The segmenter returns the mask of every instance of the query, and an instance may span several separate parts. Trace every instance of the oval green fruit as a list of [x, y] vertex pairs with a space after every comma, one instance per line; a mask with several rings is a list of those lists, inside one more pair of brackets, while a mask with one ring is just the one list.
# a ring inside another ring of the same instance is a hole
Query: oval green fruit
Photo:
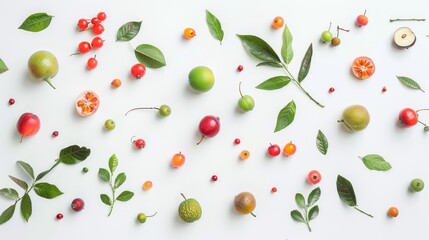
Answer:
[[45, 51], [39, 51], [34, 53], [30, 56], [30, 57], [28, 61], [28, 67], [31, 74], [34, 78], [46, 81], [51, 87], [55, 89], [51, 82], [51, 79], [57, 75], [59, 69], [58, 62], [56, 58], [51, 52]]
[[199, 66], [194, 68], [190, 71], [190, 72], [188, 76], [190, 86], [195, 90], [199, 92], [206, 92], [210, 90], [213, 86], [215, 82], [214, 76], [212, 71], [210, 68], [203, 66]]
[[180, 218], [184, 221], [188, 223], [191, 223], [196, 221], [200, 219], [202, 214], [202, 209], [200, 205], [197, 200], [196, 200], [192, 198], [188, 199], [187, 200], [183, 194], [181, 194], [184, 199], [179, 206], [178, 211]]
[[239, 109], [243, 111], [243, 112], [247, 112], [253, 110], [255, 104], [254, 100], [251, 96], [247, 95], [245, 95], [238, 100], [238, 105]]
[[422, 191], [424, 188], [424, 184], [423, 180], [419, 178], [416, 178], [411, 181], [410, 186], [413, 191], [418, 192]]
[[359, 131], [365, 129], [368, 125], [370, 121], [370, 117], [369, 113], [365, 107], [360, 105], [351, 105], [344, 110], [342, 115], [342, 119], [337, 122], [342, 122], [346, 129], [350, 131], [350, 132], [354, 132]]

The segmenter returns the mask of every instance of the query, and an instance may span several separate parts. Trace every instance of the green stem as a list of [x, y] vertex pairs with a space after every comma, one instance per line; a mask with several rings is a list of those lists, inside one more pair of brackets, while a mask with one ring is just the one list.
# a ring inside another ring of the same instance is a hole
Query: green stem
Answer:
[[308, 209], [309, 208], [305, 207], [305, 221], [309, 231], [310, 233], [312, 230], [309, 223], [308, 214]]
[[428, 108], [424, 108], [426, 109], [420, 109], [416, 110], [416, 114], [417, 113], [421, 111], [425, 111], [429, 110]]
[[404, 19], [392, 19], [388, 20], [391, 22], [402, 21], [426, 21], [426, 19], [420, 19], [410, 18], [406, 18]]
[[360, 209], [356, 206], [353, 207], [353, 208], [366, 215], [372, 218], [374, 217], [372, 215], [367, 213]]
[[109, 210], [108, 216], [110, 216], [113, 210], [114, 204], [116, 200], [115, 197], [115, 189], [113, 185], [112, 186], [112, 182], [113, 174], [111, 174], [111, 178], [109, 179], [111, 179], [109, 184], [111, 188], [112, 192], [112, 203], [110, 207], [110, 212]]

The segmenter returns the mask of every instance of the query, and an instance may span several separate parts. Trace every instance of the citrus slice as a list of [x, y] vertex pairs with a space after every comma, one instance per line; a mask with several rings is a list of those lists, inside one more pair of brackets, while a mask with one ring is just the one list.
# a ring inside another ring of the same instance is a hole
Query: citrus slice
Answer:
[[352, 71], [355, 77], [357, 77], [359, 79], [366, 79], [370, 77], [374, 74], [375, 70], [375, 66], [373, 62], [370, 58], [363, 56], [356, 58], [353, 62], [352, 67]]
[[78, 97], [76, 103], [76, 109], [78, 113], [82, 116], [89, 116], [93, 114], [97, 111], [99, 104], [100, 103], [98, 95], [94, 92], [90, 90], [89, 90], [82, 92]]

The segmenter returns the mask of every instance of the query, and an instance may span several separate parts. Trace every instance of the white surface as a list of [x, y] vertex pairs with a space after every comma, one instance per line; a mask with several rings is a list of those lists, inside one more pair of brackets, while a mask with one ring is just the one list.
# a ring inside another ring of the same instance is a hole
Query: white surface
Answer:
[[[396, 75], [409, 76], [419, 82], [423, 89], [429, 89], [427, 68], [429, 45], [427, 22], [389, 23], [388, 18], [407, 17], [428, 17], [425, 1], [410, 0], [405, 4], [396, 4], [390, 1], [214, 1], [201, 0], [173, 1], [49, 1], [28, 2], [20, 0], [6, 2], [0, 9], [2, 36], [0, 55], [11, 70], [0, 75], [1, 149], [0, 187], [15, 187], [7, 175], [26, 177], [16, 164], [17, 159], [29, 162], [37, 173], [49, 168], [62, 148], [74, 144], [90, 147], [92, 152], [87, 161], [78, 165], [57, 167], [46, 179], [60, 188], [65, 194], [53, 200], [41, 199], [32, 192], [33, 214], [28, 224], [24, 222], [18, 211], [10, 221], [0, 226], [0, 238], [29, 239], [110, 239], [121, 236], [127, 239], [345, 239], [426, 239], [428, 190], [414, 195], [407, 190], [411, 178], [420, 177], [429, 182], [427, 175], [428, 137], [419, 126], [409, 129], [400, 129], [396, 124], [398, 112], [405, 107], [428, 108], [427, 94], [407, 89], [398, 82]], [[258, 63], [246, 54], [235, 34], [252, 34], [262, 37], [279, 53], [282, 31], [270, 29], [271, 20], [278, 15], [284, 17], [294, 37], [295, 57], [290, 67], [295, 75], [308, 44], [313, 43], [314, 51], [311, 70], [303, 85], [317, 99], [326, 106], [323, 110], [309, 100], [293, 84], [272, 93], [253, 88], [268, 77], [284, 74], [281, 70], [254, 66]], [[166, 58], [167, 66], [157, 70], [148, 69], [146, 77], [133, 81], [128, 70], [137, 61], [128, 43], [115, 42], [116, 31], [123, 24], [131, 20], [143, 21], [141, 32], [130, 43], [135, 47], [142, 43], [152, 44], [161, 49]], [[111, 217], [107, 217], [108, 209], [99, 199], [99, 193], [108, 193], [109, 187], [97, 178], [98, 167], [107, 167], [108, 158], [115, 152], [119, 159], [118, 171], [126, 172], [128, 178], [122, 188], [134, 191], [136, 196], [127, 203], [118, 202]], [[299, 191], [306, 196], [314, 187], [306, 183], [306, 175], [312, 168], [322, 172], [320, 215], [311, 222], [313, 232], [309, 234], [304, 223], [294, 222], [290, 217], [290, 211], [297, 208], [293, 197]], [[106, 31], [101, 35], [106, 44], [102, 49], [82, 56], [69, 57], [80, 41], [93, 39], [91, 32], [77, 32], [75, 28], [78, 18], [95, 16], [100, 11], [105, 11], [108, 17], [104, 24]], [[33, 52], [43, 49], [52, 51], [60, 62], [60, 72], [53, 82], [57, 89], [53, 90], [46, 83], [33, 81], [27, 72], [27, 59]], [[352, 104], [365, 104], [371, 115], [371, 123], [366, 130], [353, 134], [345, 132], [336, 122], [345, 107]], [[207, 65], [214, 71], [216, 82], [213, 90], [204, 94], [194, 94], [188, 88], [187, 73], [197, 65]], [[339, 173], [353, 182], [360, 207], [376, 216], [371, 219], [344, 205], [336, 193], [335, 180]], [[96, 90], [102, 100], [97, 114], [87, 118], [78, 117], [73, 106], [76, 96], [84, 89]], [[180, 193], [198, 199], [204, 209], [202, 219], [192, 224], [185, 224], [178, 218], [177, 208], [182, 199]], [[31, 111], [40, 117], [42, 124], [40, 132], [34, 137], [25, 139], [20, 145], [15, 126], [20, 114]], [[196, 146], [198, 121], [207, 113], [221, 117], [221, 130], [219, 135]], [[371, 56], [377, 67], [374, 77], [364, 81], [357, 80], [350, 74], [350, 64], [354, 58], [362, 55]], [[16, 29], [26, 17], [36, 12], [45, 12], [55, 16], [47, 29], [37, 34]], [[237, 215], [232, 206], [234, 196], [243, 191], [251, 191], [257, 199], [256, 217]], [[281, 132], [273, 133], [277, 112], [292, 99], [297, 103], [297, 114], [294, 123]], [[417, 35], [417, 44], [408, 50], [399, 50], [392, 45], [392, 34], [399, 26], [409, 26]], [[326, 29], [330, 22], [352, 30], [340, 35], [342, 42], [339, 47], [333, 48], [318, 42], [319, 34]], [[357, 157], [376, 152], [384, 157], [394, 166], [388, 173], [367, 170]], [[285, 144], [292, 140], [299, 148], [293, 157], [268, 158], [265, 152], [269, 143]], [[225, 34], [222, 46], [210, 35], [205, 22], [205, 8], [220, 18]], [[173, 111], [170, 117], [161, 120], [154, 111], [135, 112], [124, 118], [127, 109], [139, 106], [156, 106], [169, 104]], [[238, 84], [241, 80], [243, 92], [254, 97], [256, 105], [252, 112], [244, 114], [237, 112]], [[326, 134], [330, 146], [327, 156], [320, 155], [315, 146], [315, 137], [319, 128]], [[170, 157], [179, 150], [187, 156], [187, 163], [177, 170], [169, 167]], [[69, 205], [76, 196], [86, 201], [86, 209], [79, 213], [72, 212]], [[129, 140], [133, 135], [145, 138], [148, 147], [140, 151], [135, 150]], [[369, 25], [358, 29], [354, 24], [355, 17], [366, 9]], [[135, 216], [140, 212], [151, 214], [157, 210], [158, 215], [142, 225], [136, 223]], [[100, 64], [93, 72], [85, 69], [86, 60], [95, 53]], [[185, 27], [194, 27], [198, 36], [189, 41], [183, 40], [181, 34]], [[118, 127], [112, 132], [103, 131], [104, 120], [114, 118]], [[399, 217], [390, 220], [385, 213], [390, 206], [399, 207]], [[251, 158], [245, 162], [238, 160], [239, 152], [244, 149], [251, 150]], [[118, 89], [111, 89], [110, 83], [113, 78], [121, 78], [124, 84]], [[145, 192], [140, 188], [145, 180], [153, 180], [154, 188]], [[0, 211], [6, 209], [11, 203], [1, 198]], [[64, 220], [56, 221], [55, 215], [60, 212], [64, 214]], [[231, 144], [237, 136], [242, 142], [238, 147]], [[53, 130], [59, 130], [59, 138], [50, 137]], [[235, 69], [241, 63], [245, 70], [238, 74]], [[12, 96], [17, 102], [9, 107], [7, 101]], [[209, 180], [214, 173], [220, 179], [214, 183]], [[80, 173], [83, 166], [89, 167], [89, 174]], [[274, 185], [279, 189], [274, 195], [269, 191]], [[332, 85], [336, 90], [332, 95], [327, 92]], [[381, 94], [382, 86], [387, 86], [387, 93]], [[421, 119], [429, 121], [429, 117], [424, 112]]]

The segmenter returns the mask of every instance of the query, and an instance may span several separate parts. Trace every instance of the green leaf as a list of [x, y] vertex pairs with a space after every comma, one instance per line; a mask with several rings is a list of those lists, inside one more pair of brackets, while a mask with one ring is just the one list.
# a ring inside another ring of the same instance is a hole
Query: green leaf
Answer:
[[103, 168], [100, 168], [98, 172], [98, 175], [101, 180], [105, 182], [109, 182], [110, 180], [110, 173], [108, 172], [109, 171]]
[[146, 67], [151, 68], [160, 68], [166, 66], [166, 64], [165, 59], [163, 54], [159, 49], [154, 46], [147, 44], [140, 44], [135, 50], [135, 55], [138, 61], [146, 66]]
[[18, 193], [15, 189], [11, 188], [2, 188], [4, 189], [0, 189], [0, 195], [2, 195], [7, 198], [14, 200], [18, 199], [19, 198], [19, 194]]
[[126, 181], [126, 177], [125, 173], [120, 173], [120, 175], [119, 173], [115, 179], [114, 187], [115, 189], [118, 188]]
[[361, 158], [366, 167], [371, 170], [384, 171], [386, 171], [392, 168], [391, 164], [385, 161], [383, 157], [379, 155], [375, 154], [370, 154]]
[[30, 196], [27, 194], [29, 193], [25, 193], [23, 197], [22, 196], [21, 205], [21, 209], [20, 207], [21, 213], [27, 223], [32, 214], [32, 204]]
[[291, 78], [287, 76], [275, 76], [277, 77], [273, 77], [263, 82], [257, 86], [256, 87], [256, 88], [264, 90], [276, 90], [281, 88], [287, 85], [291, 80]]
[[326, 137], [322, 131], [320, 130], [319, 130], [317, 135], [316, 142], [317, 149], [323, 154], [325, 155], [327, 154], [328, 146], [328, 141]]
[[312, 44], [310, 44], [301, 63], [301, 64], [298, 76], [298, 81], [301, 82], [305, 79], [309, 71], [311, 64], [312, 57], [313, 51]]
[[100, 198], [103, 203], [109, 206], [111, 206], [112, 202], [109, 196], [105, 194], [100, 194]]
[[111, 173], [113, 174], [116, 169], [118, 165], [118, 160], [116, 155], [114, 153], [110, 158], [108, 163], [109, 167]]
[[220, 21], [210, 12], [207, 9], [206, 11], [206, 22], [208, 26], [209, 30], [211, 34], [215, 39], [220, 41], [220, 44], [222, 44], [223, 36], [224, 38], [224, 33], [222, 29]]
[[48, 183], [38, 183], [34, 185], [34, 189], [37, 195], [44, 198], [48, 199], [52, 199], [57, 197], [63, 194], [56, 186]]
[[309, 221], [315, 219], [319, 214], [319, 208], [317, 205], [315, 206], [309, 210], [308, 217]]
[[25, 19], [25, 20], [18, 29], [20, 29], [32, 32], [39, 32], [47, 28], [50, 24], [53, 16], [51, 16], [46, 13], [34, 13]]
[[269, 44], [262, 39], [256, 36], [250, 35], [240, 35], [236, 34], [240, 39], [243, 46], [246, 52], [257, 59], [258, 59], [264, 62], [274, 62], [280, 64], [281, 64], [280, 58], [278, 56]]
[[305, 222], [304, 218], [301, 213], [297, 210], [293, 210], [292, 212], [291, 210], [291, 216], [293, 220], [300, 222]]
[[28, 188], [28, 184], [24, 181], [15, 177], [9, 175], [10, 179], [13, 181], [19, 186], [25, 190], [29, 189]]
[[37, 175], [37, 176], [35, 181], [39, 181], [41, 179], [45, 176], [57, 166], [62, 162], [57, 160], [55, 164], [48, 170], [44, 171]]
[[32, 167], [27, 163], [22, 161], [18, 161], [17, 163], [21, 166], [28, 175], [34, 180], [34, 171]]
[[291, 33], [286, 24], [285, 25], [283, 33], [283, 42], [281, 50], [281, 55], [283, 59], [283, 61], [287, 64], [289, 64], [293, 58], [294, 52], [293, 54], [292, 44], [293, 38]]
[[299, 193], [298, 192], [295, 196], [295, 201], [297, 205], [301, 208], [305, 208], [305, 199], [303, 195]]
[[283, 65], [281, 63], [275, 62], [262, 62], [256, 65], [257, 67], [262, 66], [269, 66], [279, 68], [283, 68]]
[[15, 204], [13, 205], [12, 205], [5, 210], [0, 216], [0, 225], [8, 221], [13, 215], [15, 210], [16, 204]]
[[61, 150], [60, 152], [59, 161], [66, 164], [75, 164], [85, 160], [90, 154], [91, 153], [90, 149], [89, 149], [85, 147], [80, 147], [76, 145], [73, 145], [68, 147]]
[[115, 199], [122, 202], [125, 202], [131, 199], [134, 195], [134, 193], [129, 191], [124, 191]]
[[285, 128], [290, 125], [293, 121], [296, 113], [296, 106], [293, 100], [287, 104], [278, 114], [276, 126], [274, 132], [277, 132]]
[[408, 77], [402, 76], [396, 76], [399, 81], [405, 86], [411, 89], [420, 90], [423, 92], [425, 92], [420, 86], [417, 82], [412, 79]]
[[350, 181], [340, 175], [338, 175], [336, 183], [337, 189], [337, 191], [341, 200], [347, 205], [353, 207], [357, 205], [357, 202], [354, 190], [352, 185]]
[[131, 21], [122, 25], [118, 30], [116, 38], [116, 41], [129, 41], [133, 39], [139, 32], [141, 27], [142, 21], [139, 22], [135, 21]]
[[2, 59], [0, 57], [0, 74], [5, 72], [9, 69], [8, 68]]
[[314, 205], [320, 198], [321, 194], [321, 191], [319, 187], [318, 187], [311, 191], [308, 197], [308, 207], [310, 207]]

